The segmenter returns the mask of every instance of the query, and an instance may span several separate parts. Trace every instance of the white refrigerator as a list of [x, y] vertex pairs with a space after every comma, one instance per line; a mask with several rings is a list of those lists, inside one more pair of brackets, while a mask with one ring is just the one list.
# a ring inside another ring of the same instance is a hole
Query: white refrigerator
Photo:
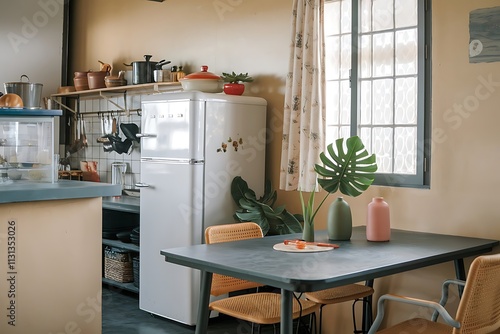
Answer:
[[230, 192], [230, 186], [234, 176], [241, 176], [259, 196], [263, 194], [265, 177], [266, 119], [266, 100], [259, 98], [195, 92], [175, 92], [149, 96], [142, 101], [141, 136], [141, 188], [140, 203], [141, 207], [140, 224], [140, 282], [139, 305], [142, 310], [189, 325], [196, 324], [199, 290], [199, 271], [166, 262], [159, 250], [168, 248], [200, 244], [204, 242], [204, 231], [207, 226], [232, 223], [236, 207]]

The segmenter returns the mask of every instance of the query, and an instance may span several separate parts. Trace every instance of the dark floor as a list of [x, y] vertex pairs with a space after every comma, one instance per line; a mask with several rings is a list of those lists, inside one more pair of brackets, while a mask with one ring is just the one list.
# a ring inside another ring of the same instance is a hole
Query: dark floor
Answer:
[[[102, 334], [187, 334], [191, 334], [195, 332], [195, 327], [188, 326], [153, 315], [139, 309], [139, 304], [138, 295], [108, 286], [103, 286], [102, 305]], [[245, 334], [251, 332], [250, 327], [247, 323], [223, 316], [210, 320], [209, 326], [207, 334]], [[262, 330], [262, 334], [273, 333], [272, 327], [267, 327]]]

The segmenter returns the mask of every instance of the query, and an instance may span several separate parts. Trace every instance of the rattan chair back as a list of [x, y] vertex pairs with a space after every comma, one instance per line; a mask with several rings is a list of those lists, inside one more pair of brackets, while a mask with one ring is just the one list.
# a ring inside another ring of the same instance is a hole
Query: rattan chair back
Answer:
[[[207, 244], [213, 244], [225, 242], [257, 238], [262, 238], [263, 234], [260, 226], [252, 222], [243, 222], [241, 223], [223, 225], [216, 225], [206, 228], [205, 233], [205, 240]], [[211, 289], [211, 294], [217, 296], [231, 292], [263, 286], [261, 284], [232, 277], [218, 274], [213, 274]]]
[[461, 324], [461, 329], [454, 329], [453, 334], [484, 334], [491, 333], [500, 328], [500, 253], [495, 255], [479, 256], [473, 262], [470, 268], [463, 295], [457, 311], [456, 318]]

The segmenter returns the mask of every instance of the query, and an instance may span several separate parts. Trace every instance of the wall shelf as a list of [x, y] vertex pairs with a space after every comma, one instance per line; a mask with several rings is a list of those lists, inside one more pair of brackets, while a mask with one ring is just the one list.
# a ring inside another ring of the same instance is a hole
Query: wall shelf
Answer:
[[140, 251], [140, 247], [132, 243], [125, 243], [119, 240], [107, 239], [103, 238], [102, 242], [104, 246], [105, 245], [113, 247], [131, 251], [139, 253]]
[[[52, 94], [51, 99], [60, 107], [70, 111], [75, 114], [79, 113], [80, 108], [79, 104], [81, 99], [89, 99], [99, 97], [108, 101], [117, 107], [119, 112], [125, 112], [129, 114], [131, 110], [127, 106], [127, 95], [151, 94], [175, 91], [179, 91], [183, 89], [179, 82], [159, 82], [157, 83], [152, 83], [114, 87], [98, 89], [85, 90], [66, 93]], [[76, 99], [77, 108], [73, 109], [69, 107], [62, 102], [62, 98]], [[123, 96], [125, 106], [121, 106], [110, 100], [110, 97]]]
[[53, 94], [50, 96], [54, 98], [63, 97], [74, 97], [72, 98], [80, 97], [82, 98], [87, 97], [91, 98], [105, 94], [113, 94], [120, 95], [124, 94], [124, 92], [136, 94], [153, 93], [158, 93], [170, 91], [176, 91], [182, 89], [180, 82], [160, 82], [158, 83], [152, 83], [133, 85], [122, 86], [98, 89], [87, 90], [65, 93], [57, 94]]

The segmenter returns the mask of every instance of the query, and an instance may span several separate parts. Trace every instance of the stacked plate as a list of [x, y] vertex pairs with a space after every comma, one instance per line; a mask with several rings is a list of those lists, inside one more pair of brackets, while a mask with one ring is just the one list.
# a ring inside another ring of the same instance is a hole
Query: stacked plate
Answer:
[[140, 229], [139, 227], [135, 227], [130, 234], [130, 239], [133, 244], [138, 245], [139, 245], [140, 235]]

